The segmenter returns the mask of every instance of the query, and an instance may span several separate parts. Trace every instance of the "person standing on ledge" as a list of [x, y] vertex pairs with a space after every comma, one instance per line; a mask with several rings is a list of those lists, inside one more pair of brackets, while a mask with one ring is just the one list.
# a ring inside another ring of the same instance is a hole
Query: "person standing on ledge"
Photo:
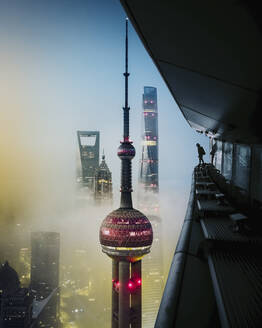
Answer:
[[196, 145], [198, 150], [199, 164], [200, 166], [202, 161], [202, 164], [205, 164], [203, 158], [204, 155], [206, 154], [204, 149], [198, 142]]

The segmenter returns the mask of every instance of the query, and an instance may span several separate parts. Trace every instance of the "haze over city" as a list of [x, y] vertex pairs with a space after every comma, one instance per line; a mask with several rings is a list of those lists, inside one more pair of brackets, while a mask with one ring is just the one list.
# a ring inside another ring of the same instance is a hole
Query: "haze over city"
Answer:
[[[119, 206], [120, 192], [120, 161], [117, 155], [117, 148], [122, 137], [122, 108], [124, 104], [124, 44], [125, 32], [124, 25], [126, 14], [117, 0], [90, 1], [17, 1], [0, 1], [0, 37], [1, 41], [0, 62], [1, 67], [0, 86], [0, 132], [0, 225], [2, 233], [0, 245], [0, 263], [8, 260], [22, 278], [24, 268], [16, 261], [17, 257], [7, 259], [11, 245], [18, 249], [30, 249], [30, 231], [55, 231], [60, 233], [61, 246], [60, 270], [62, 327], [95, 327], [103, 312], [110, 325], [110, 272], [111, 268], [110, 259], [102, 254], [99, 242], [99, 226], [109, 211]], [[136, 156], [133, 161], [133, 202], [137, 205], [139, 162], [141, 155], [142, 111], [142, 96], [144, 86], [157, 87], [159, 120], [159, 185], [160, 213], [163, 225], [164, 279], [165, 281], [184, 217], [190, 190], [192, 169], [198, 162], [196, 146], [197, 141], [208, 151], [208, 139], [190, 128], [177, 106], [167, 87], [130, 23], [129, 28], [129, 73], [130, 136], [136, 148]], [[77, 130], [100, 131], [100, 155], [104, 149], [107, 165], [112, 172], [113, 192], [113, 206], [106, 205], [98, 208], [94, 205], [77, 203], [76, 173], [79, 162], [79, 151], [76, 134]], [[92, 306], [93, 317], [86, 326], [86, 316], [67, 314], [71, 297], [82, 305], [70, 291], [65, 273], [72, 270], [74, 290], [78, 290], [79, 299], [87, 294]], [[90, 284], [90, 280], [99, 286], [94, 301]], [[25, 287], [29, 280], [24, 277]]]

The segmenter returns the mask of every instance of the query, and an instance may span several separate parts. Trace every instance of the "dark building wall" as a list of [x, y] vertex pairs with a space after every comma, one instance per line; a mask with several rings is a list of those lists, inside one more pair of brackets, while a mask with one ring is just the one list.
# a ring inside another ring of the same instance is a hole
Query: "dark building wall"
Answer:
[[255, 200], [253, 201], [258, 201], [262, 202], [262, 145], [255, 145], [252, 149], [252, 178], [250, 188], [251, 197]]
[[251, 204], [255, 203], [262, 204], [262, 144], [250, 145], [217, 141], [218, 149], [214, 163], [216, 167], [232, 185], [238, 188], [243, 193], [247, 195]]
[[59, 281], [59, 264], [60, 242], [60, 237], [59, 233], [53, 232], [32, 232], [31, 237], [31, 250], [32, 254], [31, 263], [31, 285], [32, 289], [37, 291], [37, 293], [44, 297], [50, 294], [52, 290], [58, 287]]
[[41, 301], [47, 299], [52, 295], [41, 316], [41, 321], [38, 317], [36, 327], [51, 327], [55, 328], [59, 326], [59, 307], [60, 303], [59, 288], [59, 268], [60, 246], [60, 234], [55, 232], [32, 232], [31, 235], [31, 287], [35, 295], [37, 301]]
[[11, 295], [4, 295], [6, 296], [0, 294], [0, 327], [6, 328], [10, 327], [25, 328], [30, 327], [32, 323], [33, 296], [31, 292], [28, 288], [19, 288], [16, 292]]

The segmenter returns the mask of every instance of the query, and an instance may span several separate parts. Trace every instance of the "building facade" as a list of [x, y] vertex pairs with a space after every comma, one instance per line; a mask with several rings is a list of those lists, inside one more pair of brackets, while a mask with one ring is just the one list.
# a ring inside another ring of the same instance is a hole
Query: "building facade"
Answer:
[[23, 328], [31, 327], [33, 321], [32, 317], [33, 305], [33, 295], [31, 291], [27, 288], [21, 288], [20, 283], [17, 272], [6, 262], [0, 267], [0, 328], [14, 327]]
[[9, 327], [30, 328], [33, 322], [32, 316], [33, 304], [33, 296], [31, 292], [28, 288], [19, 288], [14, 294], [10, 295], [1, 295], [1, 310], [0, 319], [2, 323], [1, 327], [5, 328]]
[[161, 301], [164, 286], [163, 265], [163, 249], [162, 245], [163, 241], [162, 236], [162, 226], [161, 217], [154, 215], [147, 215], [152, 225], [153, 230], [154, 238], [150, 253], [146, 258], [145, 256], [142, 269], [143, 285], [142, 311], [143, 315], [142, 318], [143, 328], [153, 328], [155, 321], [159, 308]]
[[41, 301], [47, 299], [56, 289], [56, 292], [49, 303], [48, 311], [45, 310], [45, 322], [42, 322], [42, 326], [49, 327], [59, 327], [59, 306], [60, 302], [59, 289], [59, 268], [60, 246], [60, 237], [59, 233], [53, 232], [32, 232], [31, 237], [31, 287], [37, 301]]
[[158, 117], [157, 94], [157, 88], [145, 86], [144, 90], [142, 108], [142, 153], [140, 166], [139, 183], [140, 184], [138, 202], [139, 206], [146, 214], [151, 222], [154, 234], [154, 242], [151, 249], [151, 252], [144, 260], [142, 271], [144, 284], [143, 295], [143, 327], [148, 328], [153, 328], [155, 320], [159, 307], [163, 290], [163, 281], [162, 226], [161, 219], [159, 215], [159, 202], [158, 193], [159, 189], [158, 166], [159, 162], [158, 155]]
[[82, 175], [81, 180], [84, 186], [88, 187], [92, 190], [94, 189], [95, 171], [99, 166], [99, 155], [100, 135], [99, 131], [77, 131], [77, 134], [80, 154], [81, 166]]
[[143, 103], [143, 117], [142, 121], [143, 125], [142, 138], [142, 154], [140, 172], [140, 183], [142, 184], [143, 190], [147, 191], [158, 192], [159, 188], [158, 169], [158, 119], [157, 96], [157, 89], [153, 87], [144, 86]]
[[113, 198], [112, 189], [112, 175], [105, 161], [105, 155], [102, 156], [102, 161], [99, 166], [95, 171], [95, 188], [94, 197], [97, 204], [101, 204], [105, 202], [113, 203], [112, 202]]

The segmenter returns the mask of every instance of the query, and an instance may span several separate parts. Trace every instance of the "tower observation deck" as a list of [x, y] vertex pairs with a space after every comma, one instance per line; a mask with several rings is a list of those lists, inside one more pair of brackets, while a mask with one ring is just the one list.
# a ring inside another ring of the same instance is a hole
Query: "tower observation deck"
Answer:
[[126, 20], [126, 52], [125, 71], [124, 75], [125, 79], [125, 106], [123, 107], [124, 121], [124, 127], [123, 140], [118, 150], [118, 155], [121, 160], [121, 195], [120, 208], [110, 213], [104, 220], [100, 228], [100, 242], [102, 247], [102, 251], [112, 258], [112, 328], [141, 328], [141, 290], [142, 286], [141, 269], [141, 258], [146, 254], [150, 252], [153, 236], [152, 226], [146, 216], [132, 207], [132, 187], [131, 162], [135, 155], [135, 149], [129, 138], [129, 119], [128, 94], [128, 27], [128, 20]]

